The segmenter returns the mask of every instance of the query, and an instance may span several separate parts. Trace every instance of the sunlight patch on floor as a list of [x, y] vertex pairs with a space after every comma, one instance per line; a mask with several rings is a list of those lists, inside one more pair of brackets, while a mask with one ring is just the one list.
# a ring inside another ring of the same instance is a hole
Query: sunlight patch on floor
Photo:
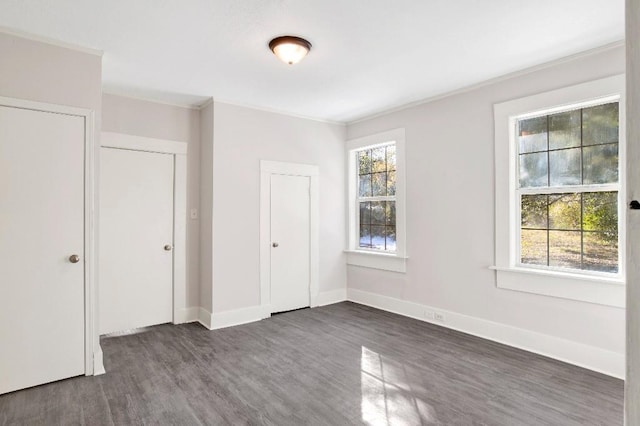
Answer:
[[362, 347], [361, 364], [361, 406], [362, 420], [369, 425], [400, 425], [433, 424], [437, 422], [434, 410], [429, 404], [414, 397], [408, 375], [404, 365], [390, 358], [382, 356], [366, 347]]

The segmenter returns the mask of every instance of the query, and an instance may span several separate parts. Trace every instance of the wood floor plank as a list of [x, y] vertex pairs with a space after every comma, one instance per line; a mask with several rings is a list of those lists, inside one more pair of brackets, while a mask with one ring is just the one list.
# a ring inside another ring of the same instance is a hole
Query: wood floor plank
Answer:
[[346, 302], [324, 307], [281, 314], [260, 322], [210, 332], [196, 324], [156, 326], [143, 333], [102, 339], [107, 375], [74, 378], [0, 396], [0, 425], [131, 425], [257, 425], [401, 425], [623, 425], [623, 381], [493, 342], [368, 307]]

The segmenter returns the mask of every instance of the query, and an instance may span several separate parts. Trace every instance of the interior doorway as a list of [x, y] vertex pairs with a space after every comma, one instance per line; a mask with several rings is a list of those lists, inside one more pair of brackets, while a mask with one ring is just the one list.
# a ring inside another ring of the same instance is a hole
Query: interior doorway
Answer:
[[306, 176], [285, 175], [271, 174], [270, 218], [271, 252], [270, 269], [270, 285], [271, 313], [283, 312], [310, 306], [310, 178]]
[[92, 273], [93, 257], [93, 213], [91, 209], [93, 193], [93, 134], [93, 112], [88, 110], [9, 98], [0, 98], [0, 234], [0, 268], [3, 274], [0, 289], [0, 394], [79, 375], [94, 374], [93, 285]]
[[101, 140], [100, 223], [100, 333], [105, 334], [169, 322], [177, 323], [184, 322], [186, 286], [186, 143], [104, 132]]
[[100, 273], [100, 333], [104, 334], [165, 323], [172, 321], [173, 289], [173, 240], [174, 166], [173, 155], [169, 154], [103, 147], [100, 158], [100, 198], [101, 228], [99, 269]]
[[261, 165], [260, 253], [261, 275], [261, 303], [264, 319], [273, 313], [308, 307], [317, 306], [318, 284], [318, 174], [318, 167], [314, 165], [268, 161], [262, 160]]

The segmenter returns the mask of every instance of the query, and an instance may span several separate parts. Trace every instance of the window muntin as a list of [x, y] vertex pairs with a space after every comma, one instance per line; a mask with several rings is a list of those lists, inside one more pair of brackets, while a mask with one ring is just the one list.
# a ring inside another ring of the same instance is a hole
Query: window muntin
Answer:
[[527, 195], [521, 195], [521, 213], [520, 260], [522, 264], [527, 264], [615, 273], [619, 271], [618, 260], [618, 232], [617, 191], [603, 192], [563, 193]]
[[387, 252], [395, 253], [397, 248], [396, 227], [396, 146], [393, 142], [363, 148], [355, 151], [358, 189], [356, 199], [358, 215], [358, 249]]
[[517, 261], [520, 266], [614, 273], [619, 273], [619, 164], [618, 156], [619, 144], [619, 102], [608, 102], [554, 113], [523, 117], [516, 120], [517, 166], [517, 195], [520, 223], [517, 241], [518, 250]]

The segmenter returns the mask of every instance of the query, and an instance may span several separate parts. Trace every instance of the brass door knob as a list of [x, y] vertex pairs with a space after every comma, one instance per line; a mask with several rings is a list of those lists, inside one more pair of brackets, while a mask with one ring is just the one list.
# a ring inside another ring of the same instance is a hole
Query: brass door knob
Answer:
[[69, 261], [74, 264], [79, 262], [80, 261], [80, 257], [78, 255], [74, 254], [69, 257]]
[[173, 245], [168, 244], [164, 246], [164, 250], [167, 251], [171, 251], [173, 247], [171, 246]]

